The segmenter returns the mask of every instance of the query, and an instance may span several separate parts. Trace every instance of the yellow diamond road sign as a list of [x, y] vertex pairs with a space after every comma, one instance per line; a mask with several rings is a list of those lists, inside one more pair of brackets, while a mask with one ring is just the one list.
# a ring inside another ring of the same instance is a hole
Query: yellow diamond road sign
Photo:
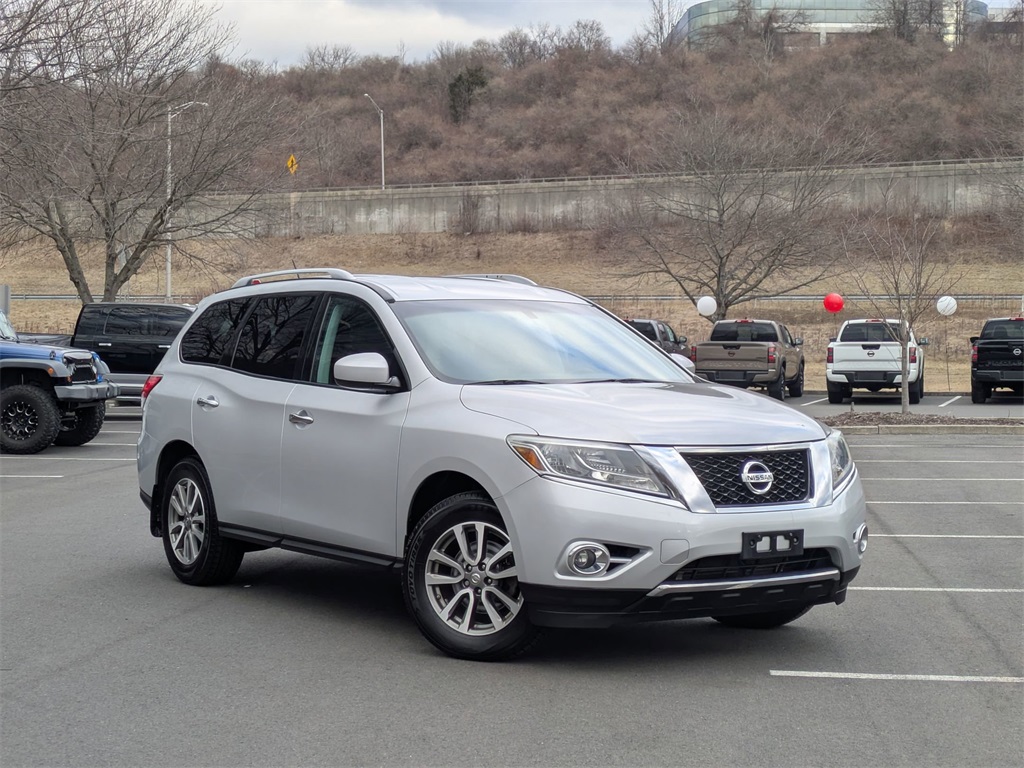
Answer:
[[293, 153], [288, 158], [286, 165], [290, 173], [294, 175], [296, 172], [298, 167], [298, 163]]

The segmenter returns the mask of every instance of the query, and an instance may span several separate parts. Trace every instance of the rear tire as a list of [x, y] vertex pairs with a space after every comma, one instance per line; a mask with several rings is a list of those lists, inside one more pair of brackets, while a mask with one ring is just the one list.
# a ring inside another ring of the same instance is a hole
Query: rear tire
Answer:
[[526, 651], [537, 639], [539, 632], [530, 622], [518, 581], [515, 556], [503, 522], [494, 503], [483, 493], [467, 492], [454, 495], [436, 504], [420, 521], [409, 536], [402, 581], [406, 605], [424, 636], [438, 649], [457, 658], [484, 661], [508, 659]]
[[199, 586], [223, 584], [231, 580], [239, 569], [244, 555], [244, 546], [239, 542], [224, 538], [219, 534], [214, 502], [205, 468], [197, 458], [187, 457], [176, 464], [165, 481], [161, 507], [162, 540], [169, 564], [176, 577], [184, 583]]
[[924, 376], [923, 371], [919, 374], [918, 380], [910, 386], [909, 397], [909, 403], [913, 405], [919, 404], [923, 395], [924, 387]]
[[972, 381], [971, 394], [972, 403], [979, 404], [984, 404], [992, 392], [991, 386]]
[[785, 374], [784, 369], [779, 374], [778, 379], [767, 386], [767, 394], [771, 397], [778, 400], [783, 401], [785, 400]]
[[760, 613], [719, 616], [711, 617], [716, 621], [726, 626], [745, 629], [773, 629], [792, 622], [801, 617], [810, 610], [812, 606], [804, 606], [800, 608]]
[[788, 389], [790, 397], [798, 397], [802, 396], [804, 387], [804, 365], [801, 363], [797, 376], [793, 382], [788, 385]]
[[34, 454], [42, 451], [53, 443], [60, 429], [61, 414], [52, 394], [43, 388], [29, 384], [20, 384], [5, 387], [0, 394], [0, 452], [12, 454]]
[[101, 403], [96, 406], [74, 410], [65, 418], [73, 421], [67, 428], [63, 423], [54, 441], [54, 445], [67, 446], [78, 446], [88, 443], [98, 435], [101, 430], [105, 417], [105, 403]]
[[831, 382], [827, 382], [827, 388], [828, 402], [831, 404], [841, 404], [844, 399], [844, 394], [842, 385]]

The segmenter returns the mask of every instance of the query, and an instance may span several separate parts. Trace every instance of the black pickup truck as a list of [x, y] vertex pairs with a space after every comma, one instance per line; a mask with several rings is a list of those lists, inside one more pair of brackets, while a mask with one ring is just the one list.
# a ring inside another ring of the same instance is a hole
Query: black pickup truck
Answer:
[[985, 322], [980, 336], [972, 336], [971, 371], [971, 397], [973, 403], [984, 403], [996, 388], [1008, 388], [1018, 395], [1024, 393], [1024, 316], [1019, 316], [991, 319]]
[[108, 379], [119, 386], [118, 404], [136, 404], [141, 402], [141, 391], [147, 379], [153, 372], [177, 334], [192, 314], [194, 307], [187, 305], [150, 303], [100, 302], [83, 305], [70, 341], [71, 346], [97, 352], [110, 369]]

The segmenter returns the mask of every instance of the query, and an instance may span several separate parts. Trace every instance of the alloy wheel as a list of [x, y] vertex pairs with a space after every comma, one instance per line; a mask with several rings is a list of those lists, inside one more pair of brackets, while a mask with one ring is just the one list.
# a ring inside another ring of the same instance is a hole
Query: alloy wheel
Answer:
[[172, 550], [177, 560], [184, 565], [192, 565], [200, 554], [206, 534], [206, 515], [205, 504], [200, 487], [190, 478], [183, 476], [173, 488], [168, 509], [168, 531]]

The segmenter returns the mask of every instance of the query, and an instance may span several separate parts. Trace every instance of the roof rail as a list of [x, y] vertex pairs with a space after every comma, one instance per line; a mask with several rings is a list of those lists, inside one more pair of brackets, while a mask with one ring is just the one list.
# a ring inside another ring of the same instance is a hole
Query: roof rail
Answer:
[[291, 276], [298, 279], [314, 275], [327, 277], [331, 279], [346, 280], [353, 280], [353, 274], [345, 270], [333, 268], [304, 268], [300, 269], [283, 270], [257, 274], [244, 277], [235, 282], [231, 287], [234, 288], [259, 284], [265, 280]]
[[446, 277], [458, 278], [481, 279], [492, 279], [501, 280], [534, 286], [539, 285], [534, 281], [523, 276], [512, 274], [496, 273], [494, 274], [470, 274], [448, 275]]

